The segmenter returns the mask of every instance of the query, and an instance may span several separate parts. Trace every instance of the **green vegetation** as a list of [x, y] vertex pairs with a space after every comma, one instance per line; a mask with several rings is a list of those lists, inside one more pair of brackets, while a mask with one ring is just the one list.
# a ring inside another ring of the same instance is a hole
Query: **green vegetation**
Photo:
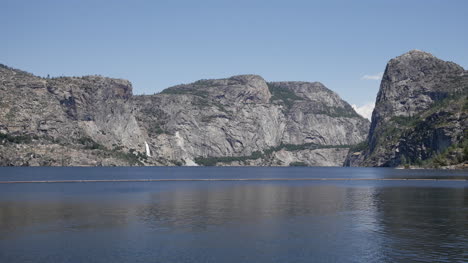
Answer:
[[155, 133], [158, 134], [163, 134], [166, 132], [164, 130], [159, 127], [156, 127], [155, 129]]
[[288, 165], [291, 166], [297, 166], [301, 167], [308, 166], [306, 163], [302, 162], [292, 162]]
[[418, 125], [422, 121], [420, 117], [421, 116], [395, 116], [390, 119], [390, 122], [393, 122], [399, 125], [406, 127], [414, 127]]
[[174, 94], [179, 95], [188, 94], [197, 96], [202, 98], [206, 98], [208, 95], [206, 91], [198, 89], [198, 88], [202, 87], [202, 82], [197, 81], [193, 85], [184, 85], [176, 86], [165, 89], [159, 93], [162, 94]]
[[168, 88], [163, 90], [158, 94], [186, 94], [188, 93], [186, 89], [178, 88], [174, 87], [170, 87], [172, 88]]
[[185, 161], [181, 159], [182, 160], [170, 160], [170, 162], [176, 166], [181, 166], [185, 165]]
[[206, 87], [206, 86], [210, 86], [211, 82], [210, 80], [206, 79], [203, 79], [196, 81], [192, 84], [197, 87], [201, 86]]
[[256, 151], [251, 153], [253, 154], [246, 156], [240, 156], [218, 157], [199, 157], [195, 158], [195, 162], [200, 165], [207, 166], [214, 166], [218, 163], [229, 163], [237, 161], [238, 162], [244, 162], [248, 160], [254, 160], [271, 156], [272, 153], [279, 151], [283, 149], [290, 151], [296, 151], [308, 149], [313, 149], [311, 150], [319, 149], [342, 148], [350, 148], [350, 145], [319, 145], [311, 143], [306, 143], [298, 145], [292, 144], [282, 144], [278, 146], [269, 148], [262, 151]]
[[404, 154], [400, 156], [400, 163], [404, 165], [408, 165], [409, 164], [407, 160], [405, 155]]
[[6, 143], [7, 142], [17, 144], [26, 144], [31, 143], [35, 138], [37, 141], [38, 137], [34, 135], [28, 135], [22, 134], [24, 135], [18, 135], [4, 134], [0, 133], [0, 144]]
[[[422, 114], [420, 115], [428, 116], [443, 109], [447, 109], [451, 106], [455, 106], [461, 103], [463, 103], [466, 105], [468, 99], [467, 92], [468, 94], [467, 86], [463, 91], [457, 92], [452, 93], [443, 99], [435, 102], [431, 105], [431, 107]], [[464, 108], [463, 106], [462, 109]]]
[[460, 76], [449, 76], [447, 77], [451, 83], [453, 83], [457, 84], [461, 82], [462, 81], [462, 77]]
[[200, 107], [209, 107], [213, 106], [217, 107], [220, 111], [227, 112], [223, 104], [216, 101], [210, 99], [206, 90], [197, 89], [200, 87], [206, 87], [211, 83], [207, 80], [201, 80], [194, 83], [193, 86], [177, 86], [163, 90], [160, 94], [176, 94], [181, 95], [181, 94], [198, 96], [193, 100], [193, 105]]
[[16, 119], [15, 118], [16, 113], [21, 109], [17, 108], [19, 107], [13, 106], [8, 112], [5, 116], [8, 121], [12, 121]]
[[82, 137], [78, 139], [78, 143], [84, 145], [84, 149], [88, 149], [93, 150], [97, 149], [104, 150], [108, 150], [102, 145], [97, 143], [92, 139], [89, 137]]
[[117, 150], [105, 150], [105, 153], [109, 155], [118, 159], [120, 159], [126, 162], [132, 166], [137, 165], [141, 166], [144, 165], [142, 161], [147, 159], [147, 156], [139, 152], [137, 152], [133, 149], [130, 149], [130, 152], [124, 152]]
[[9, 70], [15, 71], [16, 75], [19, 76], [35, 77], [34, 75], [28, 72], [13, 68], [3, 64], [0, 64], [0, 68], [6, 69]]
[[211, 103], [217, 107], [218, 107], [219, 110], [223, 112], [228, 112], [226, 108], [225, 108], [223, 104], [222, 104], [218, 102], [214, 101]]
[[116, 146], [112, 149], [108, 149], [108, 148], [96, 142], [90, 137], [84, 136], [78, 139], [78, 143], [83, 145], [84, 149], [91, 150], [99, 150], [103, 156], [113, 157], [124, 161], [131, 165], [144, 165], [143, 162], [147, 160], [147, 156], [143, 153], [139, 152], [134, 149], [130, 149], [129, 152], [124, 152], [122, 146]]
[[[468, 87], [466, 87], [460, 91], [450, 93], [444, 98], [435, 102], [426, 110], [414, 116], [394, 116], [387, 122], [384, 125], [380, 126], [376, 132], [379, 136], [377, 140], [377, 144], [375, 148], [385, 148], [396, 143], [402, 138], [410, 138], [414, 141], [422, 142], [424, 139], [424, 131], [440, 128], [444, 128], [451, 125], [447, 118], [457, 112], [468, 111]], [[411, 158], [408, 156], [407, 160], [411, 160], [417, 165], [432, 165], [432, 163], [442, 165], [445, 163], [441, 155], [439, 159], [427, 160], [423, 161], [419, 159]]]
[[118, 145], [114, 144], [111, 146], [113, 146], [113, 150], [118, 151], [119, 151], [123, 150], [123, 146], [122, 145]]
[[160, 125], [159, 124], [155, 124], [150, 130], [149, 128], [149, 131], [154, 133], [157, 134], [157, 135], [166, 133], [166, 131], [162, 129]]
[[368, 149], [368, 144], [367, 140], [357, 144], [350, 147], [350, 152], [360, 152], [364, 151]]
[[294, 92], [275, 83], [267, 83], [269, 90], [272, 95], [271, 99], [270, 97], [270, 102], [279, 101], [280, 101], [285, 105], [287, 109], [290, 109], [294, 103], [294, 102], [299, 100], [303, 100], [301, 97], [297, 96]]
[[419, 166], [426, 167], [434, 168], [438, 168], [444, 166], [462, 164], [460, 163], [468, 162], [468, 137], [464, 137], [466, 138], [461, 143], [452, 145], [440, 153], [436, 154], [432, 158], [422, 161]]
[[321, 114], [326, 115], [332, 117], [336, 117], [355, 118], [363, 118], [363, 117], [356, 113], [352, 108], [334, 107], [329, 107], [324, 105], [321, 111], [317, 112], [317, 114]]
[[252, 153], [252, 154], [248, 156], [230, 157], [206, 157], [208, 158], [199, 157], [195, 158], [195, 162], [200, 165], [207, 166], [214, 166], [218, 163], [228, 163], [237, 161], [239, 162], [243, 162], [249, 160], [254, 160], [263, 157], [262, 153], [258, 151]]
[[[295, 101], [299, 101], [304, 99], [295, 93], [287, 88], [281, 86], [281, 85], [274, 83], [268, 83], [269, 90], [272, 95], [270, 102], [280, 101], [285, 105], [287, 109], [291, 108]], [[318, 111], [317, 114], [321, 114], [333, 117], [364, 118], [356, 113], [349, 105], [346, 107], [330, 107], [326, 105], [321, 105], [321, 110]]]
[[160, 134], [164, 134], [164, 133], [168, 134], [168, 132], [163, 128], [170, 118], [169, 114], [158, 108], [143, 108], [142, 111], [146, 116], [150, 116], [153, 118], [142, 118], [141, 116], [137, 116], [138, 121], [140, 121], [146, 123], [148, 128], [149, 133], [158, 135]]
[[122, 146], [118, 146], [110, 150], [104, 147], [98, 150], [101, 150], [101, 154], [105, 156], [112, 157], [125, 161], [127, 163], [132, 166], [139, 165], [137, 166], [142, 166], [145, 164], [142, 162], [147, 160], [147, 156], [143, 153], [139, 152], [134, 149], [130, 149], [129, 152], [126, 152], [122, 151]]
[[203, 97], [198, 97], [200, 98], [195, 98], [192, 103], [193, 103], [193, 105], [201, 108], [205, 107], [209, 107], [211, 106], [210, 102], [207, 98]]

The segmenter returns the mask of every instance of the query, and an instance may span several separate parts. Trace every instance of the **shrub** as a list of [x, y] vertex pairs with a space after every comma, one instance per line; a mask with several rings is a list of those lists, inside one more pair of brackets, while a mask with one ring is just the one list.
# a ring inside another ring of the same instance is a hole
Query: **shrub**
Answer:
[[171, 160], [170, 162], [174, 164], [176, 166], [182, 166], [186, 163], [185, 162], [184, 160]]
[[267, 83], [269, 90], [272, 95], [271, 99], [270, 97], [270, 102], [277, 101], [281, 101], [288, 109], [292, 107], [293, 103], [298, 100], [303, 100], [302, 98], [298, 96], [292, 91], [286, 88], [284, 88], [277, 84], [273, 83]]
[[292, 162], [288, 165], [291, 166], [299, 166], [303, 167], [304, 166], [309, 166], [304, 162]]
[[214, 166], [218, 163], [228, 163], [236, 161], [241, 162], [263, 158], [270, 155], [274, 152], [280, 151], [280, 150], [284, 149], [288, 151], [296, 151], [308, 149], [318, 149], [341, 148], [350, 148], [350, 145], [319, 145], [311, 143], [307, 143], [298, 145], [292, 144], [281, 144], [278, 146], [268, 148], [262, 151], [256, 151], [247, 156], [239, 156], [217, 157], [199, 157], [195, 158], [195, 162], [200, 165], [207, 166]]
[[411, 127], [413, 127], [419, 124], [422, 120], [419, 116], [395, 116], [391, 118], [391, 122], [392, 121], [402, 126]]
[[98, 149], [102, 150], [106, 150], [106, 148], [102, 145], [94, 141], [92, 138], [84, 136], [78, 139], [78, 143], [84, 145], [84, 149], [88, 149], [93, 150]]
[[400, 159], [400, 163], [403, 165], [407, 165], [408, 163], [406, 158], [405, 155], [401, 155]]
[[131, 165], [142, 165], [144, 164], [140, 161], [139, 156], [136, 155], [132, 153], [127, 153], [119, 151], [110, 151], [109, 154], [114, 157], [125, 161]]
[[468, 161], [468, 145], [466, 142], [465, 145], [463, 149], [463, 153], [464, 157], [463, 159], [464, 161]]
[[18, 144], [24, 144], [31, 143], [34, 138], [37, 138], [37, 136], [25, 135], [19, 135], [1, 134], [0, 132], [0, 142], [3, 141]]
[[350, 147], [350, 151], [353, 152], [361, 152], [368, 149], [368, 145], [367, 141], [363, 141], [363, 142], [357, 144]]
[[439, 166], [446, 166], [447, 164], [447, 159], [443, 156], [439, 154], [439, 155], [436, 156], [434, 160], [434, 163]]

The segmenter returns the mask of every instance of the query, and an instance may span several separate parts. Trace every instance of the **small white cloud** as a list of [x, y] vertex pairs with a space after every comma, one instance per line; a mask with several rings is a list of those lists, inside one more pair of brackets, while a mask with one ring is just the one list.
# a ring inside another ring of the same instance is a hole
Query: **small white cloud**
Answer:
[[375, 103], [367, 103], [367, 104], [360, 106], [353, 104], [352, 107], [356, 112], [365, 118], [371, 120], [373, 109], [374, 111]]
[[378, 73], [374, 75], [365, 75], [360, 78], [363, 80], [381, 80], [383, 76], [383, 72], [379, 72], [381, 73]]

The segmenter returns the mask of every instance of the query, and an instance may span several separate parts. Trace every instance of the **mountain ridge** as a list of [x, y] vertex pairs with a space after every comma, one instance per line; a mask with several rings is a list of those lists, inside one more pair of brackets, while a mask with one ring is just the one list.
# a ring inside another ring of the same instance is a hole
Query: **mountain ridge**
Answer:
[[[125, 80], [94, 76], [46, 78], [38, 77], [26, 72], [2, 66], [0, 73], [2, 81], [0, 106], [4, 114], [0, 114], [0, 165], [83, 165], [87, 166], [102, 165], [187, 165], [206, 164], [206, 159], [232, 157], [234, 162], [221, 162], [216, 165], [288, 165], [292, 163], [303, 163], [307, 165], [328, 165], [341, 166], [346, 156], [347, 146], [363, 140], [369, 123], [357, 116], [340, 116], [337, 110], [350, 105], [320, 83], [294, 82], [279, 82], [271, 85], [258, 75], [240, 75], [223, 79], [203, 80], [171, 87], [155, 95], [133, 95], [131, 83]], [[308, 93], [307, 89], [333, 96], [331, 100], [318, 94]], [[145, 154], [146, 143], [151, 150], [151, 157]], [[8, 120], [18, 122], [22, 125], [13, 125]], [[329, 125], [317, 125], [324, 121]]]
[[0, 64], [0, 165], [71, 166], [174, 165], [288, 166], [374, 166], [463, 167], [468, 165], [468, 72], [455, 63], [442, 60], [425, 51], [413, 50], [389, 60], [385, 69], [370, 122], [359, 114], [335, 92], [319, 82], [291, 81], [268, 82], [259, 75], [248, 74], [216, 79], [205, 79], [173, 86], [153, 95], [134, 95], [131, 83], [127, 80], [98, 76], [44, 78]]

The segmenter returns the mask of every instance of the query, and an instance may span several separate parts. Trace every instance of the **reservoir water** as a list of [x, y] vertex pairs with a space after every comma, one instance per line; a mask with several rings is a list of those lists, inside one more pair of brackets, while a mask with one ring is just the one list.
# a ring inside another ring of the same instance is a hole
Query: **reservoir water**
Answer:
[[[402, 170], [379, 168], [268, 168], [252, 167], [238, 168], [226, 167], [62, 168], [5, 168], [0, 168], [0, 182], [86, 180], [82, 182], [28, 183], [0, 183], [0, 262], [468, 262], [468, 171], [414, 170]], [[228, 181], [197, 181], [192, 179], [240, 179], [258, 180]], [[179, 179], [175, 181], [130, 181], [141, 179]], [[92, 180], [108, 180], [105, 182], [92, 182]], [[127, 181], [109, 182], [114, 179]]]

